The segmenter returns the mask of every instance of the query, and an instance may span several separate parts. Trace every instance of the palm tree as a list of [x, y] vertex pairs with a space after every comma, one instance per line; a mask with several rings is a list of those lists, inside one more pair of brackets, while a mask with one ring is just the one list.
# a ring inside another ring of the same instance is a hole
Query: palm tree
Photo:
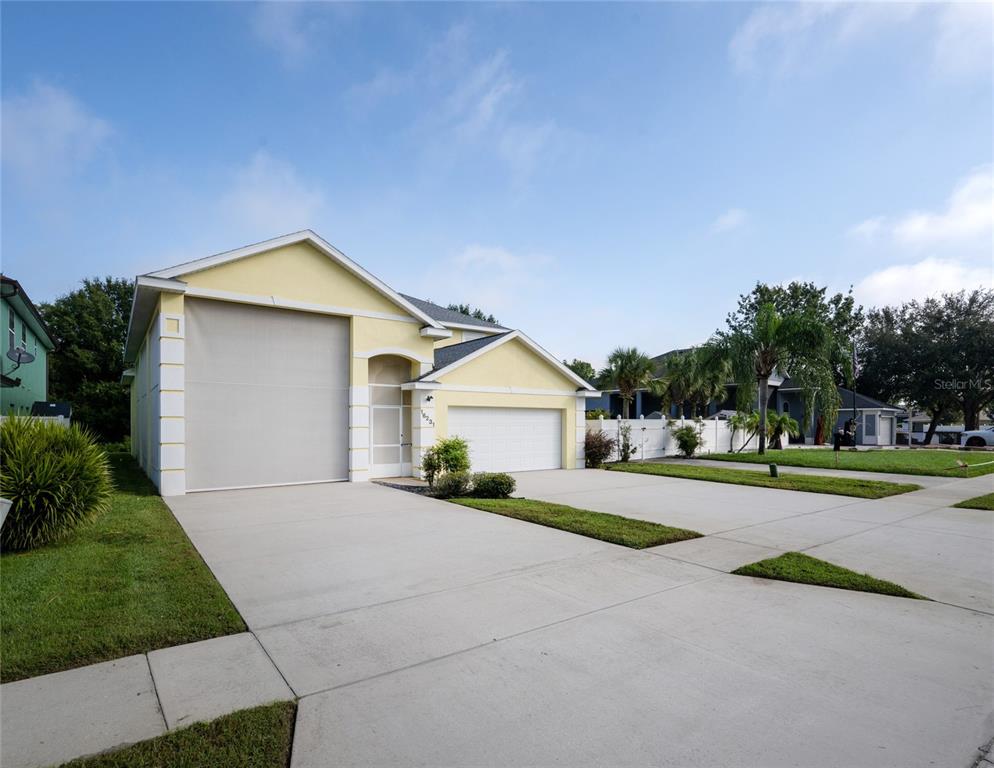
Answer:
[[710, 401], [724, 399], [730, 372], [727, 361], [722, 355], [720, 349], [710, 344], [670, 356], [665, 362], [665, 372], [660, 378], [652, 383], [651, 388], [654, 393], [660, 396], [666, 406], [677, 404], [682, 408], [686, 403], [691, 406], [692, 415], [702, 415]]
[[821, 402], [823, 411], [829, 411], [833, 395], [837, 399], [831, 363], [832, 336], [825, 324], [813, 315], [797, 313], [780, 316], [771, 302], [760, 306], [751, 324], [718, 335], [716, 341], [728, 361], [738, 386], [739, 407], [744, 410], [750, 400], [754, 401], [757, 386], [759, 393], [759, 454], [765, 454], [767, 438], [767, 413], [770, 377], [778, 372], [789, 372], [805, 392], [805, 423], [809, 418], [811, 408], [816, 399]]
[[649, 388], [655, 368], [649, 356], [634, 347], [618, 347], [609, 354], [606, 367], [601, 373], [600, 378], [601, 386], [616, 386], [622, 401], [622, 418], [629, 419], [629, 407], [637, 390]]
[[775, 413], [769, 416], [769, 421], [767, 427], [769, 433], [769, 437], [772, 449], [777, 450], [782, 449], [782, 434], [795, 437], [801, 434], [798, 422], [787, 413]]
[[734, 440], [737, 433], [741, 431], [746, 432], [749, 415], [745, 413], [737, 411], [728, 418], [728, 425], [730, 429], [730, 452], [734, 451]]

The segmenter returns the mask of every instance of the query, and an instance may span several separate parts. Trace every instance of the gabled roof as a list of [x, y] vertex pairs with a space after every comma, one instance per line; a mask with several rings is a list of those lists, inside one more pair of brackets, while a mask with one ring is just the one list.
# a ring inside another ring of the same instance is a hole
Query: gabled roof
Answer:
[[840, 411], [851, 410], [853, 407], [853, 396], [855, 393], [855, 406], [857, 410], [868, 409], [886, 409], [904, 412], [905, 408], [888, 404], [853, 391], [846, 388], [839, 387], [838, 389], [842, 402], [840, 407]]
[[563, 375], [577, 385], [577, 391], [596, 392], [595, 388], [581, 378], [554, 356], [518, 330], [508, 332], [443, 347], [435, 350], [435, 362], [432, 370], [418, 378], [417, 381], [434, 381], [476, 358], [506, 343], [516, 339], [542, 358]]
[[145, 276], [155, 278], [172, 279], [296, 243], [306, 242], [333, 260], [357, 277], [406, 310], [413, 316], [433, 327], [442, 328], [441, 324], [430, 315], [368, 272], [314, 232], [308, 229], [275, 238], [251, 245], [184, 263], [165, 269], [149, 273]]
[[502, 330], [508, 330], [501, 325], [467, 315], [457, 311], [446, 308], [432, 302], [404, 294], [400, 294], [408, 301], [439, 322], [447, 326], [471, 326], [483, 329]]

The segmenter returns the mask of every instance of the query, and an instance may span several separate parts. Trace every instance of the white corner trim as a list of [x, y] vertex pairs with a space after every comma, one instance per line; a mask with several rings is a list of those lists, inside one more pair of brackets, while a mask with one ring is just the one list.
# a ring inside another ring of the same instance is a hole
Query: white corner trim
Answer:
[[138, 287], [145, 287], [154, 289], [158, 291], [176, 293], [184, 293], [187, 288], [187, 284], [182, 281], [171, 279], [163, 279], [158, 277], [147, 275], [142, 275], [137, 277], [136, 282]]
[[442, 389], [444, 385], [431, 381], [412, 381], [400, 385], [401, 391], [408, 391], [412, 390], [421, 391], [430, 391]]
[[426, 357], [407, 349], [399, 347], [382, 347], [366, 351], [353, 353], [353, 358], [367, 359], [382, 355], [391, 355], [404, 357], [424, 364], [433, 364], [433, 358]]
[[227, 263], [296, 243], [307, 242], [361, 280], [365, 282], [415, 317], [431, 327], [444, 328], [441, 324], [419, 309], [372, 274], [368, 272], [314, 232], [308, 229], [199, 259], [154, 272], [149, 273], [148, 277], [157, 278], [172, 278], [197, 272]]
[[211, 299], [309, 312], [339, 316], [356, 316], [410, 323], [418, 323], [419, 321], [408, 316], [356, 309], [338, 306], [292, 300], [273, 295], [255, 295], [216, 289], [190, 287], [186, 288], [186, 297]]
[[479, 357], [515, 339], [519, 340], [569, 379], [577, 384], [582, 391], [594, 393], [595, 389], [578, 376], [558, 359], [520, 331], [516, 330], [507, 333], [498, 339], [463, 357], [449, 365], [435, 372], [432, 379], [436, 380]]
[[452, 331], [447, 328], [443, 328], [427, 327], [427, 326], [420, 329], [420, 335], [423, 337], [443, 339], [447, 338], [451, 338], [453, 334]]

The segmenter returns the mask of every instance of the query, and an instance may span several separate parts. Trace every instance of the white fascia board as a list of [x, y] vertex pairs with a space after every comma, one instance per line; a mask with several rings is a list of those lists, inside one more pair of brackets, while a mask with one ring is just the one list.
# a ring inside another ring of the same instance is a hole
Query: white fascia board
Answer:
[[357, 277], [406, 310], [410, 314], [434, 328], [444, 328], [441, 324], [419, 309], [373, 275], [364, 269], [311, 230], [305, 230], [193, 261], [151, 273], [148, 277], [171, 278], [192, 273], [282, 247], [302, 242], [307, 242]]
[[440, 339], [451, 338], [453, 334], [447, 327], [445, 328], [429, 327], [428, 326], [420, 328], [420, 334], [422, 337], [435, 338]]
[[460, 330], [469, 330], [491, 335], [495, 335], [507, 332], [512, 329], [500, 328], [496, 328], [492, 326], [483, 326], [464, 323], [442, 321], [444, 328]]
[[432, 391], [441, 388], [441, 385], [436, 382], [428, 381], [414, 381], [401, 384], [401, 391], [422, 390]]

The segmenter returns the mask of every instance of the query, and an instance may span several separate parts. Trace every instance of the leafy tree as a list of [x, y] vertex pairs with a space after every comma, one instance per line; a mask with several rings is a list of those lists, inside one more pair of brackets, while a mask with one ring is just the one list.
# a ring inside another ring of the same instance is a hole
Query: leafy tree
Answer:
[[798, 422], [787, 413], [774, 413], [768, 416], [768, 421], [767, 428], [772, 449], [779, 450], [783, 448], [782, 437], [785, 434], [796, 437], [801, 434]]
[[563, 364], [585, 381], [589, 383], [593, 383], [597, 377], [594, 367], [588, 362], [574, 358], [571, 362], [567, 362], [564, 358]]
[[760, 306], [757, 312], [738, 321], [730, 315], [728, 331], [718, 333], [712, 343], [726, 359], [737, 383], [738, 410], [745, 410], [756, 398], [757, 386], [759, 393], [759, 454], [765, 453], [767, 434], [767, 412], [769, 396], [769, 379], [776, 372], [788, 372], [804, 393], [806, 422], [810, 417], [811, 409], [817, 404], [827, 419], [834, 420], [839, 403], [832, 362], [835, 337], [816, 312], [806, 312], [781, 315], [771, 302]]
[[637, 390], [648, 388], [653, 377], [654, 367], [652, 360], [644, 353], [634, 347], [618, 347], [609, 355], [605, 369], [601, 373], [599, 379], [602, 386], [612, 386], [617, 388], [622, 401], [622, 418], [629, 419], [629, 408]]
[[447, 305], [447, 309], [458, 312], [478, 320], [494, 324], [499, 326], [499, 322], [493, 314], [486, 313], [478, 307], [474, 308], [467, 304], [451, 304]]
[[40, 311], [56, 343], [56, 350], [50, 355], [49, 390], [51, 399], [68, 401], [72, 404], [74, 419], [88, 427], [105, 440], [120, 440], [129, 432], [130, 410], [128, 387], [120, 382], [124, 367], [123, 354], [133, 294], [133, 284], [125, 278], [83, 279], [82, 286], [50, 303], [41, 305]]
[[860, 389], [882, 400], [902, 400], [911, 408], [929, 413], [930, 421], [925, 440], [930, 441], [938, 424], [962, 414], [966, 429], [977, 429], [980, 414], [994, 403], [994, 291], [983, 289], [944, 295], [921, 302], [912, 301], [900, 306], [871, 310], [859, 346], [860, 368], [858, 382]]
[[794, 281], [785, 286], [757, 283], [751, 292], [740, 296], [737, 309], [728, 316], [728, 327], [747, 327], [753, 323], [761, 307], [766, 304], [772, 304], [779, 316], [804, 315], [820, 321], [828, 330], [833, 340], [829, 345], [830, 358], [836, 385], [851, 386], [851, 353], [853, 343], [859, 338], [864, 322], [863, 307], [856, 305], [851, 288], [847, 294], [837, 293], [828, 298], [826, 288], [817, 286], [811, 282]]

